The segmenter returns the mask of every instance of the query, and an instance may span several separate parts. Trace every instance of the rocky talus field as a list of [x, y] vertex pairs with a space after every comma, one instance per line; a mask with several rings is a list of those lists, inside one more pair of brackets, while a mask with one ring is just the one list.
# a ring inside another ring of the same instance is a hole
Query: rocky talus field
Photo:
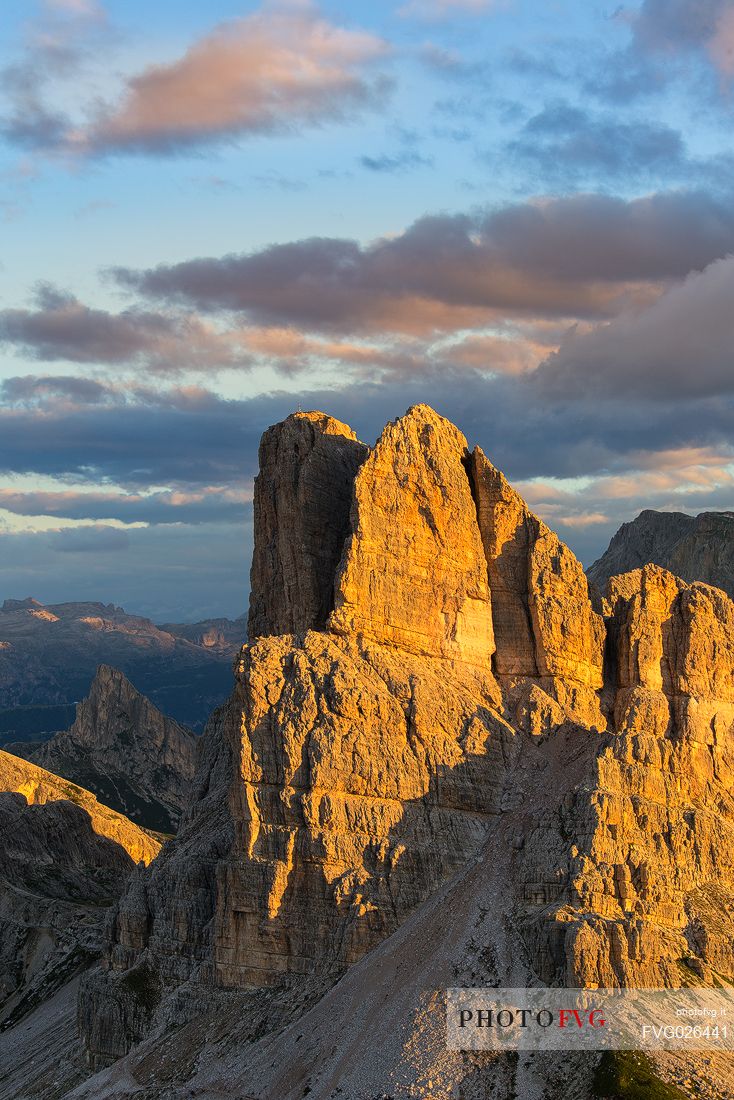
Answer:
[[[72, 988], [63, 988], [0, 1038], [0, 1055], [22, 1065], [0, 1098], [102, 1100], [531, 1100], [609, 1096], [594, 1055], [499, 1056], [446, 1050], [444, 997], [447, 986], [632, 986], [731, 985], [734, 977], [734, 607], [725, 592], [650, 564], [610, 578], [602, 593], [591, 587], [577, 558], [523, 501], [485, 455], [423, 404], [387, 426], [373, 449], [358, 442], [350, 428], [321, 413], [296, 413], [264, 434], [255, 491], [255, 543], [248, 641], [237, 659], [233, 696], [212, 715], [202, 739], [195, 777], [177, 835], [152, 862], [133, 871], [107, 923], [105, 958]], [[734, 1098], [734, 1066], [723, 1054], [694, 1060], [670, 1054], [649, 1061], [649, 1090], [625, 1096]]]

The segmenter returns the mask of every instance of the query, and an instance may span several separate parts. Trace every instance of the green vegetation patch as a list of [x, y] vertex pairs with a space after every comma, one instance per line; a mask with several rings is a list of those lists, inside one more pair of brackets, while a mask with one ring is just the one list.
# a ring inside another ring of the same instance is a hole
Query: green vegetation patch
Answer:
[[638, 1051], [606, 1051], [602, 1056], [595, 1072], [593, 1083], [594, 1096], [606, 1100], [686, 1100], [686, 1094], [676, 1087], [665, 1082], [656, 1074], [651, 1061], [645, 1054]]
[[123, 978], [121, 983], [148, 1012], [152, 1012], [157, 1006], [160, 999], [160, 986], [157, 978], [146, 964], [127, 972]]

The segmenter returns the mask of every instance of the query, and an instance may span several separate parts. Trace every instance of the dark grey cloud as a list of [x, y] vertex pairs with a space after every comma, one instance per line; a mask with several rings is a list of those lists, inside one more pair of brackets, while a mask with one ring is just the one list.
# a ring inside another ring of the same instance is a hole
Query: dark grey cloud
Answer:
[[[3, 404], [0, 408], [0, 471], [46, 474], [98, 484], [108, 481], [136, 491], [152, 485], [167, 485], [180, 488], [240, 484], [246, 460], [252, 470], [252, 447], [256, 448], [259, 430], [258, 404], [220, 400], [209, 392], [192, 388], [160, 392], [140, 388], [120, 392], [110, 385], [105, 402], [60, 403], [52, 393], [32, 406]], [[290, 411], [290, 400], [283, 400], [279, 407]]]
[[70, 294], [48, 285], [41, 285], [37, 290], [34, 307], [0, 310], [0, 342], [19, 349], [24, 356], [43, 361], [63, 361], [86, 364], [143, 366], [164, 373], [193, 369], [214, 369], [222, 367], [248, 367], [252, 361], [238, 342], [201, 324], [197, 317], [189, 315], [170, 315], [134, 307], [117, 313], [87, 306]]
[[118, 268], [110, 272], [119, 284], [155, 300], [192, 306], [203, 311], [240, 311], [256, 322], [341, 330], [465, 327], [496, 311], [516, 311], [548, 316], [601, 317], [619, 312], [630, 284], [665, 282], [685, 275], [734, 249], [734, 211], [731, 204], [700, 192], [669, 192], [629, 201], [602, 195], [587, 194], [515, 205], [485, 214], [421, 217], [400, 236], [365, 246], [348, 239], [316, 238], [272, 246], [257, 252], [191, 260], [142, 271]]
[[[0, 528], [0, 585], [6, 596], [34, 594], [42, 600], [110, 599], [159, 619], [241, 613], [245, 604], [247, 565], [251, 548], [251, 508], [240, 498], [228, 509], [227, 492], [249, 495], [256, 464], [261, 431], [298, 407], [323, 409], [352, 425], [361, 438], [372, 443], [384, 425], [415, 402], [426, 401], [459, 425], [472, 445], [476, 441], [511, 480], [626, 476], [632, 487], [608, 504], [593, 500], [593, 510], [608, 514], [608, 522], [579, 527], [574, 517], [589, 507], [588, 496], [543, 513], [587, 562], [600, 555], [615, 524], [661, 497], [659, 492], [639, 479], [638, 470], [655, 470], [661, 453], [683, 450], [716, 454], [731, 453], [734, 434], [734, 400], [729, 394], [678, 400], [665, 388], [654, 403], [632, 401], [622, 388], [606, 396], [547, 392], [527, 376], [495, 378], [443, 369], [421, 377], [399, 379], [388, 386], [365, 382], [340, 389], [265, 395], [248, 400], [228, 401], [205, 392], [176, 391], [110, 396], [111, 405], [94, 402], [61, 407], [51, 394], [40, 406], [0, 407], [0, 469], [88, 481], [95, 501], [86, 509], [79, 492], [18, 495], [9, 501], [16, 515], [49, 514], [81, 519], [85, 511], [103, 527], [105, 518], [151, 522], [150, 528], [125, 528], [129, 546], [107, 547], [105, 554], [72, 550], [87, 534], [64, 535], [53, 550], [47, 532], [13, 534]], [[187, 498], [177, 505], [163, 492], [151, 501], [106, 502], [105, 481], [134, 490], [154, 484], [171, 484]], [[706, 497], [696, 495], [694, 506], [710, 507], [717, 498], [715, 485]], [[68, 542], [62, 577], [56, 555]], [[180, 524], [166, 522], [179, 508]], [[686, 507], [686, 495], [678, 495], [679, 506]]]
[[49, 491], [40, 490], [24, 491], [0, 488], [0, 509], [17, 515], [29, 517], [44, 516], [75, 520], [118, 520], [128, 523], [145, 523], [153, 525], [179, 524], [198, 525], [219, 522], [241, 522], [248, 505], [246, 492], [237, 493], [232, 490], [205, 486], [186, 491], [159, 490], [149, 493], [123, 493], [108, 490], [94, 491], [63, 490]]
[[49, 545], [53, 551], [64, 553], [105, 553], [116, 552], [127, 548], [129, 544], [128, 536], [125, 531], [119, 528], [107, 525], [95, 525], [75, 528], [66, 528], [50, 533], [48, 537]]
[[[567, 477], [636, 468], [640, 454], [673, 447], [726, 447], [734, 436], [734, 400], [722, 395], [686, 400], [667, 387], [654, 405], [631, 401], [621, 388], [600, 403], [596, 393], [572, 395], [541, 386], [533, 376], [498, 377], [441, 368], [428, 375], [396, 380], [388, 386], [367, 382], [338, 389], [264, 395], [246, 400], [225, 400], [208, 392], [171, 391], [138, 395], [101, 408], [98, 403], [60, 409], [51, 398], [43, 407], [0, 407], [0, 470], [51, 475], [98, 485], [106, 481], [136, 491], [157, 483], [190, 492], [207, 486], [249, 491], [256, 466], [258, 441], [264, 429], [298, 407], [322, 409], [351, 424], [364, 441], [372, 442], [385, 424], [415, 402], [426, 401], [455, 422], [513, 478], [548, 476]], [[132, 509], [122, 518], [133, 519]]]
[[647, 308], [625, 314], [585, 334], [570, 334], [539, 372], [537, 381], [547, 392], [607, 396], [624, 393], [630, 401], [642, 398], [658, 401], [662, 396], [686, 399], [734, 393], [734, 370], [732, 364], [734, 341], [734, 256], [714, 263], [671, 288]]
[[621, 6], [610, 18], [618, 24], [630, 28], [629, 45], [600, 52], [592, 49], [576, 67], [576, 75], [583, 94], [619, 107], [656, 94], [670, 86], [687, 87], [691, 96], [710, 110], [716, 107], [715, 101], [723, 92], [728, 100], [728, 87], [734, 72], [734, 6], [730, 0], [643, 0], [637, 10]]
[[624, 121], [614, 114], [594, 115], [578, 107], [560, 101], [547, 107], [527, 121], [516, 139], [509, 143], [508, 148], [515, 157], [543, 172], [546, 179], [570, 181], [623, 178], [627, 181], [662, 176], [668, 179], [685, 176], [691, 169], [683, 140], [679, 132], [665, 125], [644, 120]]
[[[637, 10], [619, 9], [616, 18], [628, 24], [631, 30], [630, 46], [612, 57], [608, 75], [599, 82], [600, 92], [607, 84], [613, 98], [615, 89], [631, 98], [636, 92], [644, 94], [654, 85], [660, 87], [683, 80], [698, 87], [698, 92], [711, 101], [719, 93], [728, 97], [730, 83], [734, 73], [734, 6], [730, 0], [643, 0]], [[586, 84], [593, 89], [593, 77]]]
[[40, 360], [65, 360], [82, 363], [106, 362], [111, 363], [130, 362], [159, 345], [161, 339], [170, 337], [174, 330], [174, 323], [163, 315], [139, 310], [130, 310], [117, 315], [85, 306], [74, 297], [48, 286], [42, 286], [38, 291], [35, 309], [7, 309], [0, 311], [0, 341], [22, 347], [24, 352]]
[[646, 49], [667, 52], [682, 50], [686, 51], [709, 42], [716, 34], [722, 14], [731, 6], [730, 0], [643, 0], [638, 12], [631, 20], [635, 41], [641, 47]]
[[93, 404], [109, 399], [109, 388], [104, 384], [91, 379], [75, 376], [47, 376], [28, 375], [11, 377], [0, 383], [0, 397], [11, 404], [33, 403], [53, 396], [87, 404]]

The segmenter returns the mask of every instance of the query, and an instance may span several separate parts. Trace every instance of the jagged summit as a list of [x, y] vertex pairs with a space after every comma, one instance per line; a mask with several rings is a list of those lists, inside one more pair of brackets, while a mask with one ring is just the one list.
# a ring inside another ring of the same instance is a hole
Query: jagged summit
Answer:
[[260, 469], [255, 488], [255, 542], [251, 580], [249, 638], [317, 629], [394, 646], [420, 656], [442, 656], [507, 676], [530, 675], [602, 726], [596, 693], [602, 686], [603, 625], [589, 602], [588, 584], [577, 559], [530, 509], [477, 447], [472, 454], [461, 431], [426, 404], [418, 404], [387, 425], [372, 450], [357, 442], [351, 429], [321, 413], [297, 413], [266, 431], [260, 449]]
[[452, 424], [425, 405], [415, 405], [402, 417], [389, 424], [356, 473], [350, 517], [350, 534], [334, 579], [334, 609], [328, 621], [328, 630], [344, 636], [360, 636], [384, 644], [391, 644], [418, 655], [448, 657], [489, 668], [495, 647], [486, 566], [466, 462], [469, 454], [465, 437]]
[[76, 719], [70, 729], [57, 734], [32, 752], [31, 758], [35, 763], [92, 791], [104, 802], [145, 827], [165, 832], [175, 831], [193, 777], [196, 757], [196, 738], [190, 731], [162, 713], [143, 695], [137, 691], [121, 671], [108, 665], [100, 665], [86, 699], [77, 705]]
[[[497, 985], [672, 986], [688, 973], [709, 984], [734, 982], [734, 798], [734, 606], [722, 591], [649, 565], [611, 580], [605, 600], [593, 595], [575, 555], [529, 509], [499, 471], [448, 422], [425, 406], [414, 406], [367, 449], [333, 421], [295, 415], [264, 433], [256, 496], [250, 640], [240, 653], [233, 696], [207, 726], [188, 810], [175, 840], [129, 886], [112, 924], [107, 966], [86, 981], [80, 1004], [83, 1043], [92, 1065], [128, 1058], [78, 1091], [78, 1097], [127, 1097], [131, 1079], [141, 1100], [161, 1095], [154, 1077], [164, 1052], [167, 1096], [216, 1095], [236, 1078], [243, 1095], [264, 1100], [429, 1096], [472, 1095], [525, 1095], [521, 1064], [507, 1060], [468, 1061], [444, 1049], [443, 991], [448, 981]], [[329, 1022], [329, 1009], [346, 1001], [364, 1008], [360, 1034]], [[548, 1096], [565, 1094], [553, 1067], [539, 1061], [532, 1072]], [[293, 1075], [279, 1071], [278, 1044], [289, 1051]], [[590, 1100], [580, 1074], [575, 1097]], [[402, 989], [385, 1011], [385, 990]], [[218, 1042], [201, 1047], [208, 1027]]]
[[662, 512], [648, 509], [641, 512], [633, 521], [623, 524], [613, 537], [607, 550], [587, 571], [591, 581], [602, 590], [611, 576], [642, 567], [649, 563], [664, 567], [688, 582], [701, 581], [721, 588], [734, 598], [734, 511], [705, 512], [695, 516], [677, 512]]
[[369, 451], [349, 427], [321, 412], [298, 412], [264, 432], [259, 451], [260, 472], [254, 483], [254, 524], [256, 535], [251, 572], [251, 588], [248, 629], [250, 639], [265, 635], [295, 633], [324, 626], [333, 602], [333, 577], [348, 529], [352, 487], [357, 469]]

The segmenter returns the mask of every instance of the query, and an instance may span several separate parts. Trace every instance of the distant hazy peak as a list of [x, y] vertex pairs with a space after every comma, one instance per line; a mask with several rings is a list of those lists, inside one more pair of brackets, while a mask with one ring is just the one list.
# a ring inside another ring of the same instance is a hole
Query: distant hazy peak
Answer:
[[643, 510], [633, 521], [622, 525], [612, 539], [607, 550], [587, 571], [590, 580], [603, 590], [609, 578], [651, 564], [667, 569], [688, 582], [701, 581], [723, 589], [730, 595], [734, 595], [734, 511], [704, 512], [694, 517], [683, 513]]

